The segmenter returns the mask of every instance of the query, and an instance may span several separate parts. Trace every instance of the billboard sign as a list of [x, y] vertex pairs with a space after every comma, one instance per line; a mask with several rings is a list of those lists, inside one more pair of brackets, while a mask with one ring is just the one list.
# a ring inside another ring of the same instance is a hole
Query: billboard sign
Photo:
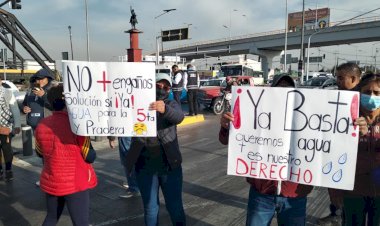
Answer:
[[[305, 29], [307, 30], [311, 29], [315, 29], [317, 24], [318, 29], [319, 28], [329, 27], [330, 17], [330, 9], [328, 8], [320, 8], [322, 9], [314, 10], [309, 10], [305, 11], [305, 15], [304, 19]], [[291, 31], [299, 31], [302, 26], [302, 11], [298, 12], [290, 13], [288, 15], [288, 30]]]
[[166, 30], [161, 32], [162, 41], [164, 42], [169, 41], [173, 41], [184, 40], [189, 38], [189, 31], [188, 33], [189, 28], [179, 28], [181, 29]]

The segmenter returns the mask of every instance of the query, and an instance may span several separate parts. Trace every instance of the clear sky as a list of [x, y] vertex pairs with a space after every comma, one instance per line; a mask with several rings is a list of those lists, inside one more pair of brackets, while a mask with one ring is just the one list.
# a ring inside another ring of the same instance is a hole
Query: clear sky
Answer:
[[[230, 32], [232, 36], [237, 36], [254, 33], [284, 29], [285, 25], [285, 0], [191, 0], [187, 1], [181, 0], [88, 0], [88, 14], [91, 61], [118, 61], [118, 56], [126, 54], [129, 47], [129, 36], [123, 32], [131, 28], [129, 22], [131, 5], [137, 14], [138, 23], [136, 27], [143, 32], [140, 36], [140, 46], [143, 50], [143, 54], [155, 52], [155, 38], [161, 30], [180, 28], [189, 26], [191, 40], [179, 41], [165, 43], [163, 47], [175, 46], [200, 41], [210, 40], [228, 37]], [[57, 60], [61, 59], [61, 52], [70, 51], [70, 43], [68, 25], [72, 27], [72, 36], [74, 60], [86, 60], [86, 36], [85, 13], [85, 0], [22, 0], [22, 10], [10, 10], [8, 5], [2, 6], [5, 10], [9, 11], [15, 15], [53, 59]], [[379, 0], [305, 0], [305, 8], [331, 7], [331, 21], [341, 21], [355, 16], [380, 6]], [[368, 44], [360, 44], [336, 46], [328, 48], [321, 48], [321, 52], [326, 53], [331, 62], [334, 57], [333, 52], [339, 51], [339, 58], [355, 60], [356, 54], [361, 62], [373, 60], [373, 49], [380, 48], [380, 44], [366, 43]], [[302, 11], [302, 0], [288, 0], [288, 12]], [[154, 19], [165, 9], [177, 9]], [[372, 17], [377, 16], [380, 20], [380, 10], [363, 17]]]

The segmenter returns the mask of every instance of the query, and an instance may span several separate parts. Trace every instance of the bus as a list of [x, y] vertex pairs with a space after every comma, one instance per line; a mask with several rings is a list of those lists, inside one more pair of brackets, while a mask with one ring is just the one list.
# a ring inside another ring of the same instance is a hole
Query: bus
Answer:
[[222, 65], [221, 68], [221, 76], [227, 77], [228, 76], [249, 76], [253, 77], [254, 81], [254, 85], [264, 85], [263, 71], [257, 71], [253, 69], [246, 65], [238, 64], [230, 64], [228, 65]]

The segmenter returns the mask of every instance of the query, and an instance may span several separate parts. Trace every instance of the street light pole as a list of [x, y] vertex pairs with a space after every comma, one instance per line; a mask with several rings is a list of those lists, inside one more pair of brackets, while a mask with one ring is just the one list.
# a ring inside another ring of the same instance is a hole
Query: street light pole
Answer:
[[72, 60], [74, 60], [73, 54], [73, 50], [72, 39], [71, 26], [70, 25], [68, 26], [70, 38], [71, 53]]
[[375, 61], [375, 70], [374, 72], [376, 75], [377, 71], [377, 61], [376, 63], [377, 54], [379, 51], [378, 47], [377, 49], [376, 47], [374, 59]]
[[286, 74], [287, 70], [287, 62], [286, 58], [287, 54], [287, 44], [288, 28], [288, 12], [287, 8], [288, 0], [286, 0], [285, 15], [285, 39], [284, 56], [284, 71]]
[[85, 14], [86, 26], [87, 46], [87, 61], [90, 61], [90, 49], [89, 51], [90, 47], [89, 40], [89, 35], [88, 20], [88, 7], [87, 0], [85, 0]]
[[[160, 62], [159, 59], [160, 55], [159, 50], [160, 49], [159, 45], [159, 41], [160, 37], [162, 40], [162, 36], [161, 34], [157, 36], [156, 37], [156, 64], [157, 66]], [[177, 10], [174, 8], [172, 9], [167, 9], [162, 11], [164, 12], [160, 14], [155, 17], [154, 16], [154, 21], [158, 18], [165, 14], [169, 13], [169, 12]]]
[[305, 8], [305, 0], [303, 0], [302, 18], [301, 36], [301, 43], [300, 56], [298, 68], [298, 77], [301, 77], [301, 83], [303, 83], [304, 77], [303, 63], [304, 53], [304, 26]]

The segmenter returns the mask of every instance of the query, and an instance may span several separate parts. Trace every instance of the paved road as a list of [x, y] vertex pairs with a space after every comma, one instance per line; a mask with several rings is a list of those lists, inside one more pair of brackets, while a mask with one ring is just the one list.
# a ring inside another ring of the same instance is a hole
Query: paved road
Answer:
[[[248, 191], [249, 187], [244, 178], [226, 175], [227, 153], [227, 148], [219, 143], [217, 138], [219, 117], [206, 112], [204, 123], [180, 127], [178, 133], [183, 159], [184, 182], [183, 193], [185, 209], [188, 225], [204, 226], [213, 225], [244, 225]], [[124, 177], [117, 150], [109, 149], [107, 140], [92, 142], [98, 154], [98, 158], [94, 166], [100, 182], [97, 187], [91, 191], [91, 222], [93, 226], [110, 225], [143, 225], [143, 210], [140, 197], [135, 197], [128, 199], [121, 199], [117, 196], [125, 191], [121, 185]], [[20, 137], [15, 137], [14, 144], [15, 150], [20, 152], [14, 162], [14, 181], [9, 183], [0, 181], [0, 225], [11, 226], [18, 226], [41, 225], [45, 216], [45, 202], [44, 195], [34, 183], [38, 180], [41, 167], [41, 160], [35, 156], [22, 156], [22, 146]], [[310, 196], [308, 204], [308, 225], [314, 225], [316, 218], [327, 213], [327, 193], [325, 188], [316, 188]], [[161, 196], [160, 225], [171, 225]], [[58, 225], [72, 225], [66, 209]]]

